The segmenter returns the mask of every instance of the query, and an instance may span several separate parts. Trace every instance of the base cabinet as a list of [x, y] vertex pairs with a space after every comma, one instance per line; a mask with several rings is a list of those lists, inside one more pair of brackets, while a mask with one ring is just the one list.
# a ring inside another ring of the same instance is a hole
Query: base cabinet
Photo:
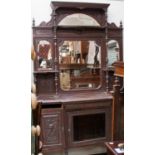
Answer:
[[71, 148], [83, 147], [88, 146], [103, 146], [104, 141], [110, 141], [112, 136], [112, 100], [110, 99], [111, 100], [95, 101], [86, 102], [81, 101], [78, 103], [74, 102], [62, 104], [62, 105], [64, 105], [59, 108], [53, 108], [58, 106], [48, 104], [47, 108], [42, 108], [41, 111], [41, 133], [40, 140], [41, 140], [43, 144], [42, 148], [42, 152], [46, 154], [46, 153], [56, 151], [62, 151], [66, 153], [67, 154], [68, 150]]
[[[103, 102], [89, 103], [85, 103], [85, 107], [84, 107], [80, 110], [81, 109], [77, 107], [79, 106], [80, 108], [82, 104], [76, 104], [75, 106], [75, 110], [73, 104], [71, 106], [73, 109], [69, 111], [67, 111], [67, 122], [68, 146], [71, 147], [79, 147], [89, 145], [102, 145], [104, 141], [111, 140], [112, 134], [111, 136], [112, 126], [112, 115], [111, 117], [112, 111], [112, 105], [111, 107], [112, 102], [108, 102], [102, 101]], [[94, 110], [94, 105], [96, 106]]]

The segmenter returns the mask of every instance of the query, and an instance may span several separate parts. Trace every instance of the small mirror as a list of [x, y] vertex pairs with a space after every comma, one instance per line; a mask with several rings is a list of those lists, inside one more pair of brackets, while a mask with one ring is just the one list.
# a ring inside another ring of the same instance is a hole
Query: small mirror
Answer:
[[58, 24], [62, 26], [63, 24], [63, 26], [67, 25], [78, 26], [100, 26], [100, 24], [93, 18], [85, 14], [80, 13], [76, 13], [76, 14], [69, 15], [63, 19], [62, 20], [62, 21]]
[[108, 51], [107, 49], [108, 55], [108, 66], [111, 67], [113, 63], [119, 60], [119, 45], [117, 41], [115, 40], [110, 40], [108, 43]]
[[100, 85], [100, 79], [101, 59], [101, 49], [99, 45], [97, 45], [95, 41], [91, 40], [79, 41], [80, 40], [74, 41], [69, 41], [67, 40], [63, 42], [63, 43], [59, 48], [59, 56], [60, 76], [60, 85], [62, 90], [70, 90], [83, 89], [87, 89], [98, 88]]
[[42, 41], [39, 41], [37, 48], [37, 53], [38, 51], [37, 56], [37, 57], [39, 68], [40, 69], [51, 69], [53, 65], [51, 64], [53, 64], [52, 55], [52, 50], [50, 42], [49, 42], [45, 40], [40, 40]]

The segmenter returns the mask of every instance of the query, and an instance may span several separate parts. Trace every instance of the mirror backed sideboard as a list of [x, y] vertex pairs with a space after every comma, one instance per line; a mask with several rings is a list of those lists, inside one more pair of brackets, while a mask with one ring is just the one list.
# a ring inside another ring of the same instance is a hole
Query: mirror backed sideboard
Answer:
[[44, 154], [56, 151], [61, 151], [67, 155], [70, 148], [77, 148], [91, 146], [99, 146], [104, 147], [104, 142], [122, 137], [114, 137], [113, 132], [114, 121], [113, 108], [114, 98], [111, 92], [113, 90], [114, 78], [114, 70], [113, 63], [117, 61], [123, 61], [123, 40], [122, 33], [123, 29], [121, 23], [119, 27], [112, 23], [108, 23], [107, 18], [107, 13], [109, 4], [85, 3], [59, 2], [51, 2], [52, 13], [50, 22], [43, 22], [38, 26], [35, 25], [35, 21], [33, 21], [33, 44], [36, 57], [34, 61], [34, 82], [36, 86], [36, 93], [38, 105], [36, 109], [33, 109], [33, 121], [34, 125], [39, 125], [41, 129], [40, 135], [35, 137], [35, 154], [37, 155], [40, 151]]

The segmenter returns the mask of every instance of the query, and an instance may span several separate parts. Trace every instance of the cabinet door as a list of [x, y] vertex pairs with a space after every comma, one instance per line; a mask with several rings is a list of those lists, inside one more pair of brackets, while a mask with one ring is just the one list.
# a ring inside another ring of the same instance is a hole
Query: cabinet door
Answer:
[[68, 123], [69, 141], [69, 145], [72, 146], [79, 146], [95, 144], [103, 144], [103, 142], [111, 139], [111, 111], [110, 107], [106, 107], [108, 108], [100, 109], [92, 109], [77, 111], [68, 112]]
[[62, 112], [60, 108], [60, 110], [58, 109], [44, 109], [42, 110], [41, 123], [42, 133], [41, 137], [43, 144], [43, 149], [48, 149], [59, 148], [63, 146], [63, 134], [64, 136], [63, 132], [62, 117]]

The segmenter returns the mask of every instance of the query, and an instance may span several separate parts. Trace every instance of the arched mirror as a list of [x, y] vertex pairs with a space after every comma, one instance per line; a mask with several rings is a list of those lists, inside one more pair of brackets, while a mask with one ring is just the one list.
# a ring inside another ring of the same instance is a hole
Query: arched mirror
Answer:
[[61, 21], [58, 25], [64, 26], [62, 25], [80, 26], [100, 26], [100, 24], [93, 18], [85, 14], [80, 13], [76, 13], [76, 14], [69, 15], [62, 20]]
[[120, 56], [119, 53], [119, 45], [117, 41], [115, 40], [110, 40], [107, 45], [108, 59], [108, 67], [111, 67], [114, 62], [118, 61]]
[[94, 89], [99, 87], [101, 81], [100, 77], [101, 63], [101, 48], [99, 45], [98, 46], [94, 40], [69, 40], [65, 40], [59, 48], [59, 57], [60, 77], [60, 83], [61, 89], [66, 91], [69, 90], [88, 89]]
[[52, 54], [52, 50], [50, 42], [45, 40], [40, 40], [37, 46], [37, 54], [38, 68], [41, 69], [51, 69], [53, 65], [52, 66], [53, 62], [53, 58], [52, 60], [53, 55]]

